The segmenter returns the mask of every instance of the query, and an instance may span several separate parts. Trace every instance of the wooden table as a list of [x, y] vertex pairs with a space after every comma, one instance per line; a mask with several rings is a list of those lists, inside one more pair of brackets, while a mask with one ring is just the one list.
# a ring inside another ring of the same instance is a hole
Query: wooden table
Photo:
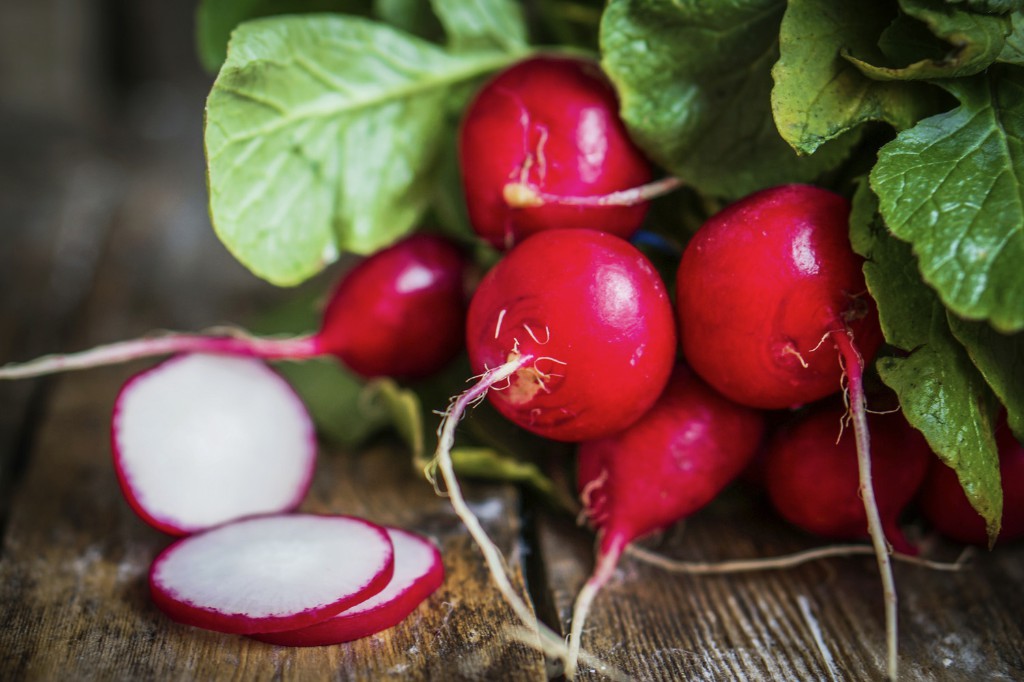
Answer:
[[[425, 532], [441, 543], [448, 575], [444, 586], [406, 621], [390, 631], [348, 645], [294, 650], [186, 627], [167, 620], [151, 603], [145, 578], [150, 560], [170, 539], [137, 520], [120, 494], [110, 462], [108, 427], [109, 412], [120, 383], [146, 363], [0, 386], [0, 512], [3, 522], [0, 586], [0, 680], [330, 679], [537, 680], [558, 676], [559, 667], [509, 635], [516, 621], [496, 592], [479, 553], [443, 499], [416, 473], [399, 441], [386, 439], [356, 452], [324, 447], [312, 494], [304, 509], [357, 514]], [[91, 131], [44, 126], [19, 135], [24, 119], [5, 120], [0, 179], [0, 362], [137, 335], [158, 328], [196, 329], [245, 318], [286, 296], [244, 272], [216, 241], [207, 221], [200, 135], [202, 92], [187, 88], [180, 93], [178, 128], [156, 138], [131, 129], [99, 138]], [[716, 577], [672, 575], [627, 557], [595, 605], [586, 628], [585, 648], [635, 679], [881, 680], [884, 636], [879, 582], [871, 557], [832, 559], [782, 571]], [[967, 570], [953, 575], [899, 564], [902, 669], [907, 680], [1024, 680], [1024, 543], [979, 553]], [[540, 618], [564, 633], [575, 594], [591, 567], [591, 535], [568, 518], [544, 511], [513, 487], [473, 484], [466, 490]], [[672, 557], [707, 560], [778, 555], [819, 543], [778, 523], [758, 499], [736, 492], [652, 545]], [[958, 548], [925, 537], [937, 556], [955, 558]], [[602, 677], [585, 668], [583, 679]]]

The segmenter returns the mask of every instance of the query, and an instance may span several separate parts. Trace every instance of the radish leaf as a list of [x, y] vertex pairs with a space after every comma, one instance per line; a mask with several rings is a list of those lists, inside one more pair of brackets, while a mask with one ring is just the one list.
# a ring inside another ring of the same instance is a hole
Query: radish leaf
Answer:
[[772, 71], [775, 82], [771, 95], [773, 116], [781, 134], [798, 152], [812, 153], [822, 144], [866, 121], [885, 121], [900, 130], [911, 126], [924, 116], [937, 111], [938, 98], [943, 93], [928, 85], [877, 82], [860, 73], [854, 65], [842, 56], [851, 52], [860, 56], [881, 58], [876, 43], [878, 36], [892, 20], [890, 4], [875, 0], [864, 3], [837, 3], [826, 0], [790, 0], [780, 28], [780, 57]]
[[648, 156], [698, 190], [718, 196], [736, 198], [765, 187], [786, 182], [808, 181], [842, 161], [854, 141], [846, 137], [826, 146], [812, 156], [800, 156], [786, 144], [771, 121], [770, 93], [772, 88], [771, 69], [778, 56], [778, 32], [785, 4], [784, 0], [744, 0], [740, 2], [707, 4], [693, 0], [613, 0], [606, 8], [601, 25], [602, 64], [619, 92], [622, 116], [632, 136]]
[[235, 257], [260, 277], [279, 285], [294, 285], [315, 274], [344, 251], [371, 253], [409, 232], [429, 204], [445, 102], [454, 87], [509, 64], [521, 55], [493, 52], [454, 56], [431, 44], [372, 21], [339, 15], [303, 15], [258, 19], [241, 25], [232, 36], [231, 48], [207, 102], [206, 139], [211, 218], [218, 235]]
[[924, 279], [938, 291], [944, 303], [956, 314], [971, 319], [987, 319], [1000, 331], [1011, 332], [1024, 329], [1024, 225], [1024, 72], [1008, 67], [993, 66], [985, 75], [945, 82], [944, 86], [962, 102], [958, 109], [923, 120], [880, 149], [878, 162], [870, 175], [871, 186], [880, 199], [880, 211], [893, 234], [912, 243]]
[[430, 0], [447, 34], [450, 49], [455, 52], [469, 52], [483, 50], [491, 50], [512, 52], [521, 51], [526, 47], [526, 29], [520, 5], [510, 0], [477, 0], [471, 3], [460, 0]]

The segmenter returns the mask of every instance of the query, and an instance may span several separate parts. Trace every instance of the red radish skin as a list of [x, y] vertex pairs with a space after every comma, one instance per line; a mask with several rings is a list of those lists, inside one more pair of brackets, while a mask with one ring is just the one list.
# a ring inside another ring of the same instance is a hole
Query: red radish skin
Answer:
[[806, 185], [788, 185], [758, 192], [727, 207], [706, 222], [687, 245], [677, 275], [677, 305], [683, 353], [691, 367], [721, 393], [742, 404], [769, 409], [795, 407], [840, 391], [843, 372], [827, 336], [850, 332], [864, 361], [870, 362], [882, 341], [875, 305], [866, 292], [861, 258], [852, 251], [848, 237], [849, 201], [831, 192]]
[[[985, 521], [973, 508], [965, 495], [954, 470], [935, 458], [932, 462], [919, 499], [921, 509], [925, 517], [939, 533], [955, 541], [982, 546], [990, 544]], [[997, 429], [996, 433], [1003, 498], [1003, 510], [998, 542], [1003, 543], [1024, 538], [1024, 447], [1016, 440], [1004, 421]]]
[[612, 235], [586, 230], [552, 230], [532, 236], [506, 255], [483, 279], [471, 301], [467, 321], [467, 346], [473, 370], [481, 373], [518, 358], [523, 366], [487, 396], [507, 419], [539, 435], [556, 440], [574, 442], [609, 435], [636, 421], [654, 402], [669, 378], [676, 352], [673, 313], [664, 286], [650, 263], [635, 247]]
[[586, 515], [598, 532], [599, 546], [594, 571], [577, 598], [570, 637], [570, 658], [567, 676], [574, 676], [584, 620], [592, 600], [609, 580], [625, 547], [635, 539], [665, 528], [702, 508], [742, 471], [758, 449], [765, 425], [761, 412], [737, 404], [720, 395], [682, 365], [675, 370], [667, 387], [653, 407], [630, 427], [614, 435], [581, 443], [578, 452], [578, 487]]
[[151, 593], [156, 605], [172, 619], [185, 624], [225, 633], [248, 634], [300, 629], [321, 622], [365, 600], [384, 589], [394, 573], [393, 548], [387, 532], [379, 526], [355, 517], [290, 514], [254, 518], [238, 521], [178, 540], [154, 559], [149, 576]]
[[431, 541], [411, 532], [393, 528], [386, 528], [394, 547], [394, 573], [392, 579], [381, 592], [329, 619], [300, 630], [251, 635], [257, 640], [284, 646], [324, 646], [356, 640], [382, 631], [399, 624], [436, 590], [444, 581], [444, 569], [440, 552]]
[[140, 358], [184, 352], [219, 353], [263, 358], [296, 360], [332, 355], [363, 377], [388, 376], [403, 379], [423, 378], [439, 370], [462, 350], [467, 293], [464, 280], [469, 262], [459, 248], [442, 237], [417, 233], [373, 255], [355, 265], [339, 283], [327, 304], [320, 331], [315, 334], [290, 338], [262, 338], [240, 332], [226, 336], [180, 333], [172, 333], [111, 344], [75, 354], [47, 356], [27, 363], [0, 366], [0, 379], [17, 379], [120, 363]]
[[[844, 540], [868, 538], [868, 522], [859, 492], [858, 459], [854, 435], [845, 429], [838, 439], [846, 412], [843, 405], [825, 405], [815, 409], [775, 435], [768, 445], [764, 465], [764, 480], [769, 497], [777, 512], [790, 523], [808, 532], [831, 539]], [[900, 516], [922, 485], [932, 453], [923, 436], [908, 424], [900, 413], [870, 415], [869, 426], [872, 436], [872, 474], [875, 496], [885, 536], [899, 553], [917, 554], [916, 548], [908, 542], [899, 526]]]
[[[497, 248], [506, 249], [538, 231], [550, 229], [596, 229], [628, 237], [638, 228], [646, 212], [646, 204], [623, 206], [560, 205], [540, 198], [540, 194], [582, 197], [596, 197], [645, 184], [652, 178], [650, 164], [630, 139], [618, 115], [618, 102], [612, 86], [596, 62], [574, 57], [544, 55], [524, 60], [496, 76], [482, 88], [465, 112], [460, 130], [459, 147], [460, 166], [470, 221], [475, 231]], [[516, 190], [528, 194], [524, 207], [511, 207], [508, 202]]]
[[114, 467], [122, 490], [130, 506], [145, 521], [166, 534], [185, 535], [248, 516], [293, 510], [301, 503], [311, 484], [317, 456], [315, 425], [299, 397], [284, 379], [258, 359], [217, 355], [191, 354], [176, 356], [131, 378], [122, 388], [114, 405], [111, 433]]

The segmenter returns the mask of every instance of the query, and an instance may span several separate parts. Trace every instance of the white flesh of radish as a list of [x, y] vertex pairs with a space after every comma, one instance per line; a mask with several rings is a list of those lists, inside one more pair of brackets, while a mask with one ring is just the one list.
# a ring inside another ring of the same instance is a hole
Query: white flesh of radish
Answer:
[[393, 547], [387, 532], [372, 523], [351, 517], [290, 514], [240, 520], [178, 541], [156, 558], [150, 571], [150, 585], [156, 604], [176, 621], [225, 632], [246, 633], [296, 629], [319, 622], [374, 595], [386, 586], [394, 570]]
[[126, 496], [137, 512], [151, 524], [170, 533], [185, 534], [247, 516], [295, 509], [309, 488], [315, 464], [316, 446], [314, 426], [303, 404], [285, 380], [259, 359], [221, 355], [191, 354], [176, 357], [140, 374], [125, 384], [115, 405], [112, 429], [116, 469]]
[[376, 633], [397, 625], [411, 613], [439, 587], [444, 578], [444, 569], [440, 553], [434, 544], [419, 535], [399, 529], [386, 528], [394, 547], [394, 573], [390, 582], [381, 592], [325, 621], [300, 630], [253, 635], [257, 639], [270, 643], [288, 646], [316, 646], [336, 644], [350, 641]]

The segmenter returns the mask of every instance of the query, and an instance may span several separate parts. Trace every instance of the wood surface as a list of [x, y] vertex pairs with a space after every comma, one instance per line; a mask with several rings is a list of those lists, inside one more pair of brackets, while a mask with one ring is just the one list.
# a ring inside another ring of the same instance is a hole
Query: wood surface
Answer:
[[[424, 532], [442, 547], [447, 576], [443, 587], [398, 628], [338, 647], [291, 649], [183, 626], [167, 619], [149, 600], [146, 573], [151, 558], [172, 540], [137, 519], [122, 498], [110, 463], [108, 419], [119, 385], [144, 363], [0, 386], [0, 680], [377, 680], [541, 680], [558, 677], [559, 667], [509, 636], [515, 621], [488, 576], [482, 558], [449, 507], [410, 465], [410, 455], [396, 440], [383, 438], [353, 452], [323, 447], [307, 510], [350, 513]], [[190, 14], [169, 4], [100, 3], [86, 0], [56, 33], [95, 29], [100, 9], [117, 6], [149, 40], [132, 41], [136, 80], [123, 73], [115, 84], [97, 82], [96, 36], [76, 39], [71, 54], [35, 49], [26, 54], [54, 59], [36, 68], [65, 89], [47, 89], [26, 72], [16, 82], [34, 88], [0, 106], [0, 362], [112, 341], [161, 328], [195, 329], [243, 320], [292, 294], [259, 282], [234, 261], [214, 238], [207, 216], [201, 140], [202, 105], [209, 80], [188, 64]], [[829, 559], [789, 570], [716, 577], [670, 574], [627, 556], [590, 612], [583, 647], [636, 680], [882, 680], [884, 636], [879, 582], [872, 558]], [[961, 573], [944, 573], [897, 563], [904, 680], [1024, 680], [1024, 542], [978, 553]], [[592, 566], [592, 536], [567, 516], [552, 512], [510, 486], [470, 484], [466, 492], [540, 617], [565, 633], [575, 595]], [[756, 497], [735, 491], [682, 526], [644, 544], [674, 558], [716, 560], [780, 555], [822, 543], [782, 526]], [[18, 6], [20, 26], [49, 26], [57, 3], [43, 0]], [[952, 560], [960, 548], [918, 533], [929, 556]], [[0, 10], [3, 37], [15, 30], [8, 7]], [[583, 679], [601, 678], [585, 666]]]

